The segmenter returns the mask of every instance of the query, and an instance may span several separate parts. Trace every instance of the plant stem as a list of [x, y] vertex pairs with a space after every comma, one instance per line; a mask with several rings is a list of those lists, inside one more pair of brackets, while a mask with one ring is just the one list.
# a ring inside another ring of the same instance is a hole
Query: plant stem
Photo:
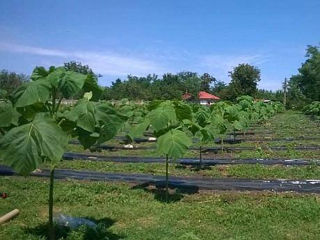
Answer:
[[63, 98], [64, 97], [60, 97], [58, 101], [58, 103], [55, 111], [58, 112], [61, 102]]
[[51, 111], [51, 115], [53, 118], [55, 114], [56, 100], [56, 92], [55, 88], [53, 88], [51, 93], [52, 95], [52, 104]]
[[224, 140], [222, 136], [221, 140], [222, 152], [223, 154], [224, 152]]
[[49, 238], [50, 240], [54, 240], [55, 236], [54, 232], [53, 219], [53, 196], [54, 178], [54, 169], [51, 169], [50, 172], [50, 178], [49, 195]]
[[200, 169], [202, 166], [202, 147], [200, 144], [199, 153], [200, 165]]
[[168, 155], [166, 155], [166, 196], [165, 194], [166, 198], [166, 202], [168, 203], [169, 188], [168, 187]]

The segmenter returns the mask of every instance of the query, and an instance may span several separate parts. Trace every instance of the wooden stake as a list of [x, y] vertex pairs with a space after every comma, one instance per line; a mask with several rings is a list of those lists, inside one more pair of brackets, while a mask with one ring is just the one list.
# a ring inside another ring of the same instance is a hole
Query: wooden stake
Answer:
[[1, 217], [0, 218], [0, 224], [4, 223], [9, 220], [13, 218], [19, 214], [19, 210], [18, 209], [14, 209], [14, 210], [8, 213]]

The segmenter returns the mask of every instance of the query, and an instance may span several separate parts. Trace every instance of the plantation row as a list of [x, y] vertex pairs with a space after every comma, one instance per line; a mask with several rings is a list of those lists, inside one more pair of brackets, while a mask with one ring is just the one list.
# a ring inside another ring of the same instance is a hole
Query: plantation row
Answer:
[[[75, 137], [86, 148], [103, 143], [114, 138], [120, 130], [129, 129], [128, 137], [132, 139], [141, 136], [146, 131], [152, 132], [157, 139], [157, 146], [158, 152], [166, 157], [166, 186], [168, 190], [168, 160], [182, 157], [191, 145], [193, 137], [198, 137], [202, 144], [211, 141], [220, 134], [224, 134], [228, 130], [246, 130], [251, 124], [265, 121], [276, 113], [283, 110], [283, 105], [276, 103], [267, 104], [260, 102], [254, 102], [252, 98], [248, 96], [239, 97], [236, 104], [220, 102], [209, 107], [177, 101], [156, 101], [142, 106], [125, 104], [115, 105], [102, 101], [95, 103], [98, 87], [90, 75], [85, 75], [69, 71], [62, 67], [51, 67], [47, 70], [42, 67], [36, 67], [31, 76], [31, 80], [20, 87], [7, 99], [0, 101], [0, 129], [1, 133], [0, 146], [0, 162], [12, 167], [18, 173], [26, 175], [38, 168], [41, 163], [50, 163], [49, 212], [49, 224], [51, 231], [50, 235], [53, 239], [53, 217], [52, 219], [54, 171], [57, 165], [61, 160], [70, 139]], [[61, 105], [62, 100], [71, 98], [81, 92], [84, 96], [73, 106], [65, 106]]]

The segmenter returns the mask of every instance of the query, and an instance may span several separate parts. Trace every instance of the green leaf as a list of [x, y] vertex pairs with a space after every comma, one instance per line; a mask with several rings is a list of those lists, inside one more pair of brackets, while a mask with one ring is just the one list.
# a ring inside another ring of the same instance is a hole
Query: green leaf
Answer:
[[60, 67], [58, 68], [57, 68], [47, 76], [48, 81], [50, 82], [53, 87], [57, 88], [59, 92], [61, 92], [64, 98], [69, 98], [77, 94], [83, 87], [87, 76], [83, 74], [66, 70], [64, 67]]
[[67, 71], [64, 76], [60, 79], [58, 88], [62, 93], [64, 98], [69, 98], [75, 95], [82, 89], [87, 76], [83, 74], [69, 71]]
[[173, 158], [176, 159], [182, 157], [186, 152], [191, 145], [192, 143], [191, 139], [183, 132], [179, 130], [171, 130], [166, 133], [158, 138], [157, 145], [158, 153], [168, 155], [169, 158]]
[[242, 130], [243, 128], [243, 126], [240, 121], [235, 121], [233, 124], [234, 129], [238, 130]]
[[200, 126], [196, 123], [187, 119], [183, 120], [183, 123], [191, 133], [195, 136], [197, 132], [199, 132], [201, 128], [201, 126]]
[[16, 107], [23, 107], [31, 105], [37, 103], [43, 103], [47, 101], [49, 99], [51, 86], [49, 82], [45, 80], [38, 80], [40, 81], [29, 82], [25, 84], [24, 84], [17, 89], [14, 95], [14, 99], [16, 99], [15, 106]]
[[65, 150], [65, 148], [68, 143], [68, 137], [56, 123], [51, 119], [39, 113], [31, 123], [22, 125], [14, 128], [9, 131], [5, 135], [0, 141], [0, 159], [6, 164], [14, 168], [17, 172], [25, 175], [36, 169], [39, 165], [41, 163], [45, 161], [50, 161], [52, 165], [53, 165], [60, 161]]
[[82, 128], [82, 129], [92, 133], [95, 132], [96, 121], [95, 118], [95, 108], [94, 103], [84, 99], [83, 99], [79, 101], [76, 105], [66, 116], [70, 121], [74, 121], [76, 122], [76, 126]]
[[197, 124], [201, 126], [201, 127], [205, 127], [208, 123], [209, 114], [204, 110], [203, 109], [199, 109], [197, 113], [196, 111], [195, 117]]
[[66, 72], [66, 69], [63, 67], [57, 67], [59, 68], [54, 68], [54, 70], [52, 72], [48, 73], [47, 78], [47, 79], [53, 87], [57, 88], [59, 87], [59, 83], [63, 77]]
[[112, 107], [106, 103], [98, 103], [96, 106], [96, 112], [95, 114], [96, 120], [99, 124], [100, 130], [100, 136], [97, 143], [101, 143], [107, 141], [111, 139], [116, 135], [127, 119], [127, 117], [120, 114]]
[[148, 127], [150, 125], [150, 121], [147, 119], [146, 118], [143, 122], [138, 124], [130, 129], [130, 131], [128, 135], [132, 140], [135, 138], [140, 137], [142, 136], [144, 132]]
[[216, 129], [212, 126], [209, 125], [205, 127], [200, 130], [201, 136], [201, 142], [206, 143], [214, 140], [214, 139], [217, 134], [217, 133]]
[[211, 125], [215, 128], [218, 133], [223, 134], [227, 131], [228, 126], [228, 122], [220, 115], [218, 114], [214, 114], [216, 115], [211, 115]]
[[77, 131], [78, 139], [82, 146], [86, 149], [90, 148], [93, 145], [97, 142], [98, 137], [94, 136], [96, 134], [91, 133], [79, 128]]
[[23, 117], [23, 119], [27, 120], [29, 122], [33, 120], [37, 114], [37, 113], [42, 112], [46, 112], [47, 110], [46, 106], [42, 103], [34, 103], [34, 104], [27, 106], [19, 108], [16, 110], [19, 112], [19, 116], [22, 115]]
[[91, 90], [90, 92], [86, 92], [84, 95], [84, 98], [88, 100], [89, 102], [91, 100], [92, 96], [93, 96]]
[[36, 67], [33, 71], [31, 77], [29, 78], [33, 81], [37, 81], [37, 80], [45, 78], [49, 73], [44, 67]]
[[152, 111], [148, 114], [148, 117], [152, 126], [155, 131], [159, 131], [166, 128], [171, 124], [175, 123], [176, 121], [176, 115], [175, 110], [171, 103], [165, 102], [161, 104], [154, 110]]
[[0, 99], [5, 99], [7, 97], [8, 93], [6, 90], [2, 89], [0, 89]]
[[191, 120], [192, 122], [192, 110], [190, 106], [186, 104], [179, 102], [175, 102], [174, 106], [176, 115], [178, 120], [181, 121], [185, 119]]
[[13, 118], [13, 112], [14, 110], [11, 102], [7, 101], [0, 101], [0, 127], [9, 127], [11, 125]]

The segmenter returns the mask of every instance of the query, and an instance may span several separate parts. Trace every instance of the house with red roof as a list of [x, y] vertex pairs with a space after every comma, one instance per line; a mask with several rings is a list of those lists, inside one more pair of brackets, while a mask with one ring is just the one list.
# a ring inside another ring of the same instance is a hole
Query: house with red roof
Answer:
[[[198, 94], [198, 99], [200, 104], [203, 105], [210, 105], [219, 100], [220, 100], [220, 98], [212, 94], [208, 93], [204, 91], [200, 91]], [[193, 96], [190, 93], [186, 92], [186, 93], [182, 95], [182, 99], [188, 101], [193, 100]]]
[[208, 93], [204, 91], [200, 91], [198, 94], [198, 98], [201, 105], [210, 105], [219, 100], [220, 100], [220, 98], [212, 94]]

